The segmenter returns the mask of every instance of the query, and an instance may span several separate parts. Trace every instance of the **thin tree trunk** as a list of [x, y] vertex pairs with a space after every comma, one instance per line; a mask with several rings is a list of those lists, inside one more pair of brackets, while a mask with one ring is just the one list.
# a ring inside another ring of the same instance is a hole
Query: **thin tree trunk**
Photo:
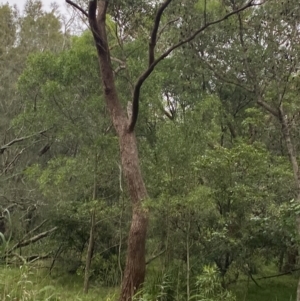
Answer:
[[[186, 241], [186, 259], [187, 263], [186, 272], [186, 284], [187, 286], [186, 290], [187, 294], [187, 301], [191, 300], [190, 299], [190, 220], [188, 220], [187, 224]], [[189, 217], [190, 219], [190, 215], [189, 213]]]
[[123, 277], [123, 271], [121, 261], [122, 242], [123, 237], [122, 226], [123, 221], [124, 205], [124, 193], [122, 185], [122, 169], [120, 165], [119, 164], [120, 173], [119, 177], [119, 181], [121, 197], [120, 196], [121, 202], [121, 206], [120, 223], [119, 221], [120, 226], [119, 230], [120, 232], [119, 239], [118, 258], [118, 263], [120, 274], [120, 279], [122, 283]]
[[[282, 127], [282, 131], [283, 135], [286, 145], [288, 153], [289, 159], [291, 163], [293, 169], [293, 173], [296, 187], [296, 202], [300, 204], [300, 180], [299, 165], [297, 160], [296, 153], [291, 137], [289, 125], [287, 117], [284, 113], [283, 109], [281, 104], [279, 111], [279, 117]], [[297, 293], [296, 301], [300, 301], [300, 277], [298, 280]], [[299, 236], [300, 234], [300, 217], [296, 217], [296, 221], [297, 232]]]
[[90, 271], [90, 267], [93, 254], [94, 241], [95, 225], [95, 209], [94, 209], [91, 215], [91, 225], [90, 232], [89, 243], [87, 253], [85, 270], [84, 287], [84, 293], [87, 294], [88, 292], [89, 285]]
[[293, 174], [295, 182], [297, 195], [297, 199], [299, 202], [300, 198], [300, 179], [299, 166], [297, 161], [296, 152], [291, 138], [288, 120], [286, 115], [285, 115], [281, 104], [279, 111], [279, 117], [282, 127], [282, 131], [283, 135], [286, 145], [288, 153], [289, 159], [291, 163], [293, 170]]
[[[95, 238], [95, 218], [96, 212], [95, 208], [94, 208], [91, 214], [91, 224], [89, 240], [88, 248], [87, 253], [85, 270], [84, 287], [84, 293], [88, 293], [89, 284], [90, 272], [90, 267], [93, 255], [94, 246]], [[94, 180], [93, 190], [93, 194], [92, 199], [95, 201], [97, 198], [97, 175], [98, 159], [98, 155], [96, 152], [95, 159]]]

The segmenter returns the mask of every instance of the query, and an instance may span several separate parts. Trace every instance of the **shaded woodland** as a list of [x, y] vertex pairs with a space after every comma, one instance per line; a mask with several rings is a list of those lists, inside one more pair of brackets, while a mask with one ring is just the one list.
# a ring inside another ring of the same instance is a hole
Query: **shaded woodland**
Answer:
[[[299, 279], [300, 189], [299, 153], [300, 141], [300, 61], [300, 7], [298, 1], [191, 0], [139, 1], [68, 1], [70, 15], [62, 14], [56, 4], [46, 12], [40, 0], [28, 0], [23, 12], [7, 4], [0, 4], [0, 253], [2, 268], [41, 265], [54, 277], [58, 273], [81, 276], [84, 293], [88, 293], [89, 285], [118, 289], [116, 301], [143, 300], [237, 300], [232, 286], [246, 278], [260, 288], [260, 273], [272, 266], [272, 273], [265, 276], [292, 274]], [[293, 299], [300, 301], [300, 280]]]

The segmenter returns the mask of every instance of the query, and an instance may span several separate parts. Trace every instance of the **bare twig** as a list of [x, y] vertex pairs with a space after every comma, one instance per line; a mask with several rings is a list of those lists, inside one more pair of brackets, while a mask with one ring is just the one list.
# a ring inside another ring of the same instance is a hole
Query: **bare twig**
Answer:
[[51, 258], [52, 256], [51, 257], [51, 252], [47, 253], [49, 254], [41, 255], [32, 255], [28, 257], [25, 258], [27, 262], [32, 263], [38, 260], [42, 260]]
[[1, 174], [5, 174], [9, 169], [17, 160], [23, 152], [25, 149], [24, 147], [20, 152], [18, 152], [11, 162], [8, 164], [7, 165], [4, 170]]
[[204, 13], [203, 11], [204, 24], [208, 23], [207, 22], [207, 1], [205, 0], [204, 3]]

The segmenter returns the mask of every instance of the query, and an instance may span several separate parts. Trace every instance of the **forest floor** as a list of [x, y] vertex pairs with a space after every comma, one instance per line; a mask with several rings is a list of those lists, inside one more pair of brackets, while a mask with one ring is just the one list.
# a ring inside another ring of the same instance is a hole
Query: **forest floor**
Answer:
[[[243, 279], [243, 278], [238, 281], [236, 285], [232, 286], [232, 291], [236, 292], [237, 301], [294, 301], [296, 298], [296, 292], [299, 274], [295, 272], [294, 274], [280, 275], [276, 276], [279, 272], [272, 266], [264, 267], [263, 272], [258, 275], [255, 275], [254, 278], [257, 279], [255, 284], [251, 279]], [[267, 277], [264, 279], [258, 279], [262, 277]], [[273, 275], [275, 277], [269, 277]]]
[[[59, 277], [52, 277], [47, 274], [44, 269], [32, 269], [25, 266], [19, 268], [14, 268], [0, 267], [0, 301], [11, 301], [15, 300], [22, 301], [35, 301], [39, 300], [54, 301], [62, 300], [67, 301], [91, 301], [95, 300], [112, 301], [117, 299], [117, 289], [102, 288], [98, 285], [91, 285], [88, 295], [83, 294], [82, 289], [82, 275], [62, 275]], [[297, 281], [297, 275], [285, 275], [283, 276], [259, 280], [256, 285], [252, 280], [242, 279], [236, 284], [231, 287], [232, 291], [237, 295], [236, 301], [286, 301], [295, 300]], [[262, 276], [274, 274], [274, 271], [266, 271]], [[254, 278], [260, 278], [257, 274]]]

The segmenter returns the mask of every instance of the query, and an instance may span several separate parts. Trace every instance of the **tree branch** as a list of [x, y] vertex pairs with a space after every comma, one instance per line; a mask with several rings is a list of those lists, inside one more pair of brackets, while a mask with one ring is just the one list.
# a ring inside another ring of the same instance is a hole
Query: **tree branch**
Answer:
[[178, 17], [174, 19], [167, 22], [162, 28], [157, 35], [156, 43], [159, 39], [160, 39], [160, 37], [166, 28], [166, 27], [175, 22], [179, 20], [180, 18]]
[[165, 1], [158, 10], [156, 14], [154, 24], [150, 38], [149, 49], [149, 59], [148, 66], [149, 66], [154, 62], [155, 56], [154, 52], [157, 40], [157, 34], [160, 23], [161, 18], [164, 11], [170, 3], [173, 0], [165, 0]]
[[22, 261], [24, 265], [25, 264], [28, 263], [32, 263], [38, 260], [48, 259], [51, 258], [51, 252], [47, 253], [49, 254], [43, 255], [31, 255], [27, 257], [24, 257], [14, 252], [9, 255], [11, 255], [16, 257]]
[[99, 32], [97, 22], [96, 15], [97, 5], [97, 1], [95, 0], [89, 2], [88, 13], [88, 18], [91, 29], [94, 39], [96, 43], [96, 47], [99, 53], [99, 49], [98, 48], [101, 43], [101, 40], [98, 33]]
[[153, 256], [146, 261], [146, 265], [150, 264], [151, 262], [166, 252], [166, 250], [164, 250], [159, 253]]
[[276, 109], [272, 107], [267, 103], [259, 97], [257, 100], [257, 104], [264, 108], [267, 111], [273, 115], [274, 117], [279, 118], [279, 113], [277, 109], [276, 111]]
[[82, 8], [72, 1], [70, 0], [66, 0], [66, 3], [70, 4], [72, 6], [76, 9], [80, 11], [82, 13], [87, 17], [88, 17], [88, 13]]
[[4, 170], [1, 174], [5, 174], [9, 169], [17, 160], [23, 152], [25, 149], [24, 147], [22, 150], [21, 148], [21, 151], [16, 154], [16, 155], [10, 163], [8, 163]]
[[258, 278], [255, 279], [257, 280], [267, 279], [283, 276], [288, 274], [292, 274], [292, 272], [299, 271], [300, 269], [300, 268], [295, 268], [297, 269], [292, 269], [286, 272], [281, 273], [273, 275], [260, 277]]
[[[155, 17], [154, 24], [151, 34], [150, 38], [149, 47], [149, 53], [148, 70], [151, 69], [151, 70], [150, 74], [154, 69], [154, 67], [155, 66], [151, 67], [155, 61], [155, 48], [157, 40], [157, 34], [160, 23], [161, 18], [164, 11], [165, 10], [172, 0], [165, 0], [160, 7], [157, 12]], [[137, 85], [135, 86], [133, 94], [132, 108], [132, 112], [131, 117], [129, 128], [129, 132], [133, 132], [135, 125], [137, 121], [139, 108], [139, 91], [142, 84], [142, 82], [140, 85], [137, 90]]]
[[46, 219], [43, 221], [33, 229], [26, 234], [23, 238], [23, 240], [28, 236], [39, 229], [40, 228], [49, 220], [47, 219]]
[[27, 240], [22, 240], [13, 246], [7, 253], [7, 254], [11, 254], [12, 252], [18, 248], [26, 246], [32, 243], [34, 243], [39, 240], [47, 236], [56, 230], [57, 230], [57, 227], [55, 227], [49, 230], [38, 234], [32, 237]]
[[220, 72], [220, 70], [216, 71], [214, 67], [203, 59], [201, 58], [200, 58], [203, 63], [210, 69], [215, 77], [220, 80], [226, 83], [242, 88], [242, 89], [251, 93], [253, 93], [253, 89], [252, 89], [245, 84], [246, 85], [243, 85], [236, 81], [234, 81], [227, 79], [229, 77], [225, 74]]
[[20, 142], [24, 140], [28, 139], [37, 135], [39, 135], [44, 133], [48, 130], [44, 130], [42, 131], [41, 131], [37, 133], [31, 135], [18, 138], [13, 139], [13, 140], [6, 144], [0, 147], [0, 154], [3, 154], [6, 149], [12, 145], [18, 142]]
[[[150, 75], [153, 71], [157, 64], [164, 59], [173, 51], [183, 45], [191, 41], [196, 38], [199, 34], [209, 27], [216, 24], [220, 23], [232, 16], [250, 7], [255, 6], [261, 4], [255, 4], [253, 0], [249, 0], [245, 5], [240, 8], [233, 11], [227, 14], [223, 17], [219, 19], [205, 24], [191, 35], [187, 38], [179, 42], [168, 49], [160, 56], [151, 63], [146, 71], [142, 74], [141, 74], [136, 83], [134, 88], [133, 99], [132, 104], [133, 102], [133, 112], [131, 122], [129, 127], [129, 131], [133, 131], [137, 120], [140, 91], [141, 87], [145, 81]], [[155, 32], [155, 29], [157, 25], [155, 22], [154, 27], [152, 32], [151, 39], [156, 36], [157, 28]], [[166, 0], [162, 5], [163, 8], [162, 13], [165, 8], [171, 1]], [[154, 55], [149, 53], [149, 62], [154, 58]], [[160, 19], [161, 15], [159, 18], [156, 15], [155, 21]], [[151, 49], [149, 48], [149, 52], [153, 50]], [[160, 12], [160, 8], [158, 12]]]

